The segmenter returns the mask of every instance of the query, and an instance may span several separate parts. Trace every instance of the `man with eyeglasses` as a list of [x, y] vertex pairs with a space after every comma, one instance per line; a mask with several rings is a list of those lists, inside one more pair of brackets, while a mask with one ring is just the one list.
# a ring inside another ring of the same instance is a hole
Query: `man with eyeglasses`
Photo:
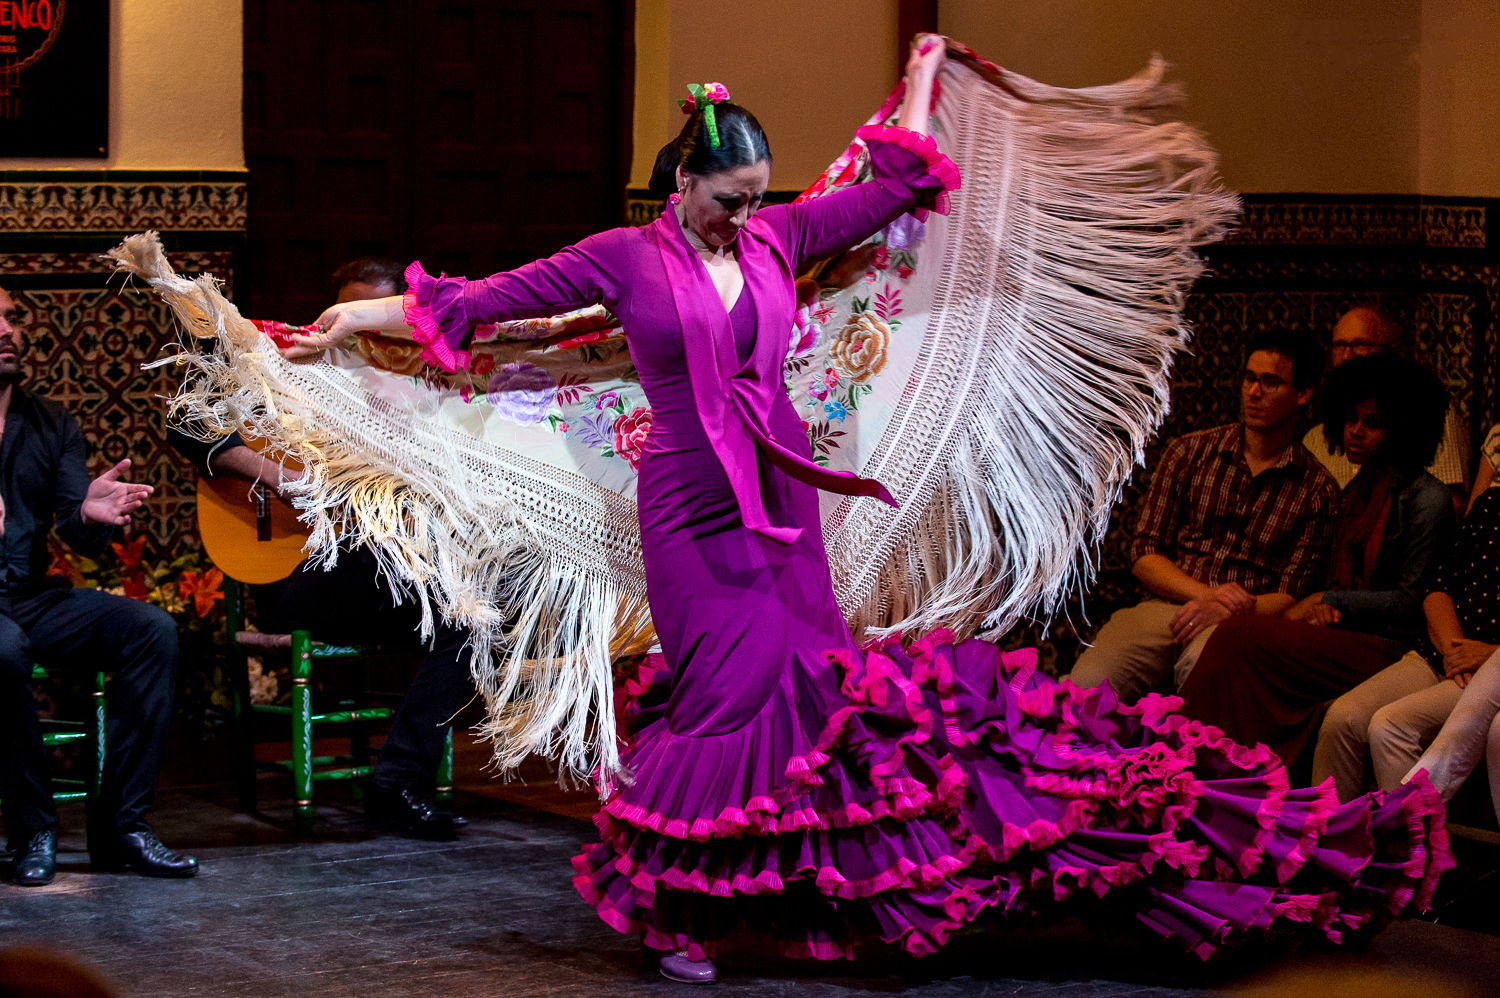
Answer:
[[[1399, 327], [1390, 317], [1372, 307], [1358, 306], [1346, 311], [1333, 328], [1330, 352], [1331, 366], [1336, 367], [1350, 359], [1400, 349]], [[1468, 450], [1467, 428], [1457, 410], [1450, 405], [1442, 441], [1433, 462], [1427, 471], [1455, 492], [1455, 509], [1461, 516], [1468, 499], [1466, 457]], [[1312, 426], [1303, 439], [1303, 444], [1333, 476], [1342, 490], [1360, 469], [1342, 453], [1333, 453], [1320, 425]]]
[[1131, 703], [1171, 682], [1173, 690], [1186, 681], [1215, 624], [1231, 616], [1280, 613], [1308, 592], [1320, 575], [1331, 539], [1338, 495], [1336, 483], [1297, 439], [1298, 414], [1310, 399], [1322, 365], [1321, 351], [1312, 337], [1279, 330], [1259, 335], [1252, 343], [1241, 383], [1242, 419], [1238, 422], [1181, 436], [1166, 446], [1140, 510], [1131, 547], [1132, 573], [1154, 597], [1113, 614], [1075, 666], [1070, 677], [1078, 686], [1092, 687], [1108, 680], [1122, 702]]

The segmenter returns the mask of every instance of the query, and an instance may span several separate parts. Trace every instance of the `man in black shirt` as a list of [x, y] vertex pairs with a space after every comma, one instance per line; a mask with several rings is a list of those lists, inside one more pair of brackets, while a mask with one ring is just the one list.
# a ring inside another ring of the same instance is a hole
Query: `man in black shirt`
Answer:
[[0, 493], [3, 497], [3, 532], [0, 536], [0, 747], [4, 752], [0, 783], [8, 842], [16, 854], [11, 876], [18, 885], [42, 885], [54, 878], [57, 821], [31, 677], [33, 662], [62, 666], [78, 661], [111, 673], [103, 783], [88, 803], [88, 845], [95, 868], [130, 869], [151, 876], [184, 877], [196, 874], [197, 860], [171, 852], [142, 820], [153, 799], [175, 692], [178, 637], [174, 620], [157, 606], [88, 588], [68, 589], [47, 578], [47, 535], [54, 523], [61, 538], [82, 555], [101, 552], [115, 526], [125, 524], [152, 488], [120, 481], [130, 462], [125, 460], [91, 482], [87, 475], [84, 443], [76, 420], [66, 409], [20, 385], [22, 343], [17, 310], [9, 294], [0, 288]]

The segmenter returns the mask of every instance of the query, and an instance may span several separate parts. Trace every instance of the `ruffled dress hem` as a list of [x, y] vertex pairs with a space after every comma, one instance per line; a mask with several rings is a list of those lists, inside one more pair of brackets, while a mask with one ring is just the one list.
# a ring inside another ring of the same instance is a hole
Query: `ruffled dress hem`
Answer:
[[[1157, 696], [1123, 707], [1108, 689], [1086, 690], [1037, 674], [1035, 651], [1008, 652], [939, 632], [902, 649], [899, 639], [803, 661], [740, 738], [675, 736], [651, 705], [666, 672], [653, 660], [626, 687], [625, 723], [645, 723], [627, 738], [626, 760], [644, 778], [608, 802], [595, 820], [602, 838], [573, 860], [575, 889], [615, 929], [645, 934], [647, 945], [710, 956], [721, 942], [748, 927], [776, 938], [791, 957], [852, 957], [861, 941], [898, 945], [917, 957], [934, 951], [957, 929], [992, 907], [1011, 915], [1087, 891], [1097, 895], [1138, 884], [1141, 923], [1204, 959], [1239, 936], [1278, 921], [1308, 924], [1333, 940], [1429, 900], [1440, 872], [1451, 866], [1440, 799], [1424, 780], [1339, 807], [1331, 784], [1293, 791], [1280, 763], [1266, 746], [1240, 747], [1217, 729], [1177, 715], [1178, 698]], [[821, 689], [829, 706], [816, 725], [802, 715]]]

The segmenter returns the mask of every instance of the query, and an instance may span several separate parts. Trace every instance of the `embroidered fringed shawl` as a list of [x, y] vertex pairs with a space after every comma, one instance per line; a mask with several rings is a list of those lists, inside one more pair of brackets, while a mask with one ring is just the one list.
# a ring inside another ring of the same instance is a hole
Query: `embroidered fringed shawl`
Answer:
[[[1192, 247], [1220, 238], [1239, 206], [1218, 180], [1215, 155], [1199, 131], [1161, 118], [1178, 100], [1160, 61], [1122, 84], [1081, 90], [1054, 89], [1000, 69], [952, 42], [932, 110], [932, 136], [961, 172], [963, 186], [923, 222], [908, 215], [874, 238], [866, 278], [788, 317], [786, 380], [819, 464], [880, 481], [900, 504], [823, 493], [825, 541], [839, 602], [857, 636], [948, 628], [960, 636], [1002, 633], [1027, 614], [1049, 615], [1086, 582], [1112, 506], [1167, 409], [1171, 357], [1188, 341], [1182, 300], [1203, 266]], [[619, 329], [602, 310], [478, 328], [456, 378], [422, 366], [424, 347], [395, 337], [362, 335], [313, 363], [283, 360], [264, 331], [240, 316], [208, 275], [191, 282], [174, 275], [150, 232], [111, 251], [117, 266], [146, 280], [178, 314], [186, 334], [174, 362], [185, 372], [170, 418], [200, 435], [241, 430], [308, 468], [294, 500], [312, 530], [308, 555], [332, 562], [341, 539], [371, 547], [395, 593], [420, 601], [427, 629], [435, 611], [473, 632], [474, 673], [489, 710], [485, 726], [503, 770], [535, 751], [557, 760], [564, 776], [594, 775], [605, 793], [617, 769], [611, 660], [652, 641], [634, 503], [636, 463], [652, 418]], [[870, 175], [864, 141], [858, 136], [802, 198], [862, 182]], [[894, 123], [900, 113], [900, 86], [865, 127]]]

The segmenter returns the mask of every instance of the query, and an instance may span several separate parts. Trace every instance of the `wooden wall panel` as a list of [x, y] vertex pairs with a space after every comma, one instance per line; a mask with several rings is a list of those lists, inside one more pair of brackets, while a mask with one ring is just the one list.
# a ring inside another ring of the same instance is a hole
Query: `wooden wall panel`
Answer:
[[245, 142], [251, 189], [245, 311], [256, 316], [310, 322], [332, 298], [327, 274], [342, 261], [363, 254], [422, 259], [430, 270], [478, 277], [527, 262], [620, 221], [623, 214], [622, 142], [628, 141], [626, 82], [630, 5], [611, 2], [458, 2], [454, 0], [323, 0], [315, 5], [284, 0], [245, 0]]

